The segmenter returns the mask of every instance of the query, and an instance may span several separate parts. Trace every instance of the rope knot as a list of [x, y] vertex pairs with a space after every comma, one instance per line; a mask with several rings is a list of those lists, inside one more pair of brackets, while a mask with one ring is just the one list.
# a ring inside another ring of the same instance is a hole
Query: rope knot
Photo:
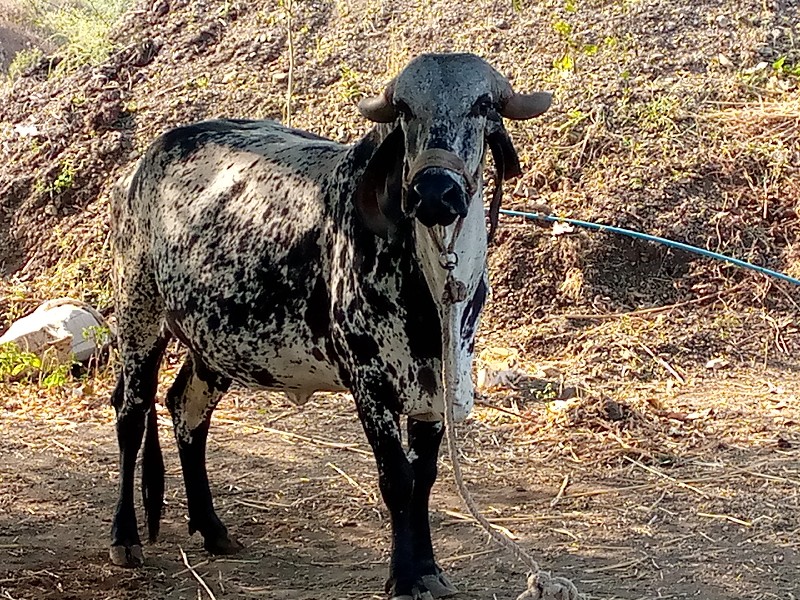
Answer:
[[467, 288], [465, 283], [459, 280], [454, 277], [452, 271], [449, 271], [444, 287], [442, 298], [442, 302], [446, 305], [451, 305], [466, 300], [467, 296]]
[[575, 585], [568, 579], [561, 577], [551, 577], [549, 572], [539, 571], [529, 575], [527, 582], [527, 590], [518, 596], [517, 600], [580, 600], [580, 595]]

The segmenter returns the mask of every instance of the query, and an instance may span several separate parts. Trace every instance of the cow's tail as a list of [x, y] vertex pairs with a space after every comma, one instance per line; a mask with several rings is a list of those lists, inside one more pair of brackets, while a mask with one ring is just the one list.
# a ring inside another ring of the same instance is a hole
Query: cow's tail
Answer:
[[163, 458], [159, 440], [155, 398], [146, 416], [144, 444], [142, 455], [142, 495], [150, 542], [155, 542], [159, 532], [163, 505], [165, 486], [165, 471]]

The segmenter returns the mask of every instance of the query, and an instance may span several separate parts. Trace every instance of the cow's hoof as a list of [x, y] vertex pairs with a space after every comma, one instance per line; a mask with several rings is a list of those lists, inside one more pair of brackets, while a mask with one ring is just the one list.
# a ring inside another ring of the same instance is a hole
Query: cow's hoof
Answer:
[[438, 574], [431, 574], [422, 576], [421, 580], [423, 585], [430, 593], [434, 599], [445, 598], [458, 594], [459, 590], [455, 587], [443, 571]]
[[141, 545], [135, 544], [130, 546], [118, 545], [111, 546], [109, 553], [110, 559], [114, 565], [125, 567], [141, 567], [144, 561], [143, 552]]
[[389, 600], [433, 600], [433, 596], [427, 591], [421, 592], [415, 589], [413, 595], [400, 595], [394, 596]]
[[213, 555], [230, 555], [235, 554], [242, 550], [245, 547], [239, 541], [232, 537], [225, 535], [226, 536], [213, 539], [208, 539], [204, 540], [204, 548]]

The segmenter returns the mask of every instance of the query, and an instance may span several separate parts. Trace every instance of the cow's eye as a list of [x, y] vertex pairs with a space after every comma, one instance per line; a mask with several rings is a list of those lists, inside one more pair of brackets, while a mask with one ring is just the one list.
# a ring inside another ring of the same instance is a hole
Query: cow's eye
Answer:
[[394, 105], [397, 110], [405, 120], [409, 120], [413, 118], [414, 114], [406, 102], [400, 99], [394, 101]]
[[470, 113], [474, 116], [488, 116], [493, 106], [491, 99], [487, 94], [478, 99], [474, 104]]

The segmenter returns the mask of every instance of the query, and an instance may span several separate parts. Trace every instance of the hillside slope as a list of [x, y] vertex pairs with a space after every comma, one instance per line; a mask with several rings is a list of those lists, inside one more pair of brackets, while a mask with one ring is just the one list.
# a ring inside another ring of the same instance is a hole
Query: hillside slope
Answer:
[[[217, 116], [283, 119], [290, 55], [294, 63], [291, 123], [347, 143], [369, 127], [353, 108], [361, 95], [375, 92], [412, 57], [423, 51], [472, 51], [487, 58], [521, 90], [548, 89], [555, 93], [554, 107], [541, 120], [510, 124], [526, 173], [506, 188], [506, 207], [524, 208], [543, 201], [560, 214], [641, 230], [716, 250], [800, 276], [798, 228], [800, 205], [800, 94], [797, 87], [800, 29], [797, 2], [715, 1], [640, 2], [636, 0], [522, 3], [477, 0], [473, 2], [297, 1], [291, 20], [293, 48], [287, 44], [287, 16], [277, 3], [158, 0], [138, 4], [115, 29], [118, 49], [103, 65], [48, 80], [46, 61], [13, 83], [0, 96], [0, 312], [0, 329], [47, 297], [67, 293], [109, 309], [107, 194], [110, 185], [158, 133], [177, 124]], [[491, 258], [494, 297], [484, 329], [493, 340], [545, 355], [581, 352], [573, 344], [590, 321], [563, 318], [574, 313], [606, 314], [688, 302], [692, 311], [673, 310], [657, 324], [662, 338], [656, 351], [690, 363], [724, 352], [745, 360], [762, 352], [765, 338], [785, 336], [779, 358], [800, 347], [791, 322], [800, 294], [790, 286], [685, 253], [610, 235], [581, 232], [555, 237], [547, 230], [505, 218]], [[723, 297], [729, 319], [699, 318], [703, 306]], [[20, 133], [20, 125], [36, 127], [34, 135]]]

